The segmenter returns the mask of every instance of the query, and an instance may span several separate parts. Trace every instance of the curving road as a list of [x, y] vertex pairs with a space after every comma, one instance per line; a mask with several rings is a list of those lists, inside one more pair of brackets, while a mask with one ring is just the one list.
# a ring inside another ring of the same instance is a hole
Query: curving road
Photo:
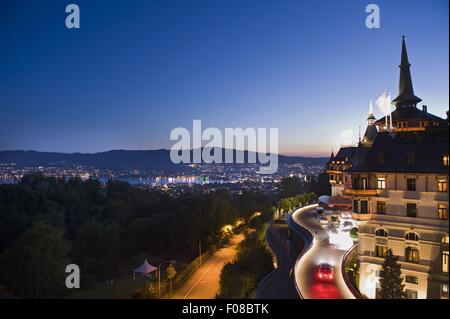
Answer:
[[277, 254], [278, 269], [261, 283], [256, 292], [255, 297], [257, 299], [297, 299], [299, 298], [294, 281], [294, 275], [292, 270], [299, 254], [303, 248], [303, 243], [302, 238], [294, 233], [289, 231], [288, 225], [272, 223], [269, 227], [266, 235], [271, 248]]
[[199, 267], [196, 271], [188, 280], [185, 284], [176, 291], [172, 297], [172, 299], [214, 299], [220, 288], [220, 275], [223, 267], [226, 263], [234, 260], [237, 252], [237, 247], [244, 238], [244, 234], [240, 233], [233, 236], [231, 239], [230, 245], [222, 248], [217, 251]]
[[[304, 299], [356, 299], [352, 293], [348, 288], [341, 274], [341, 267], [342, 259], [345, 254], [353, 245], [348, 232], [340, 229], [340, 227], [326, 226], [322, 226], [314, 216], [314, 212], [317, 205], [312, 205], [296, 210], [292, 215], [294, 222], [314, 233], [314, 239], [310, 249], [298, 260], [295, 266], [295, 278], [297, 286]], [[314, 278], [313, 273], [316, 266], [321, 263], [327, 263], [335, 266], [335, 279], [331, 282], [319, 282]]]

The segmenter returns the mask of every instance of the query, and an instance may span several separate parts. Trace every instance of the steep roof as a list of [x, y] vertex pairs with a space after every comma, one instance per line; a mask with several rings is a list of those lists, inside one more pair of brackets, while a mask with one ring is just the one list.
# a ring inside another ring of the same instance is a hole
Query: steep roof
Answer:
[[339, 160], [351, 160], [355, 152], [356, 148], [356, 146], [351, 146], [347, 147], [341, 147], [338, 152], [334, 158], [334, 159]]
[[[397, 107], [391, 114], [393, 121], [403, 121], [401, 120], [409, 121], [413, 120], [420, 121], [420, 120], [433, 121], [440, 123], [442, 122], [446, 122], [446, 120], [432, 114], [419, 109], [415, 107]], [[385, 121], [384, 117], [375, 121], [375, 125], [384, 125]]]
[[[422, 132], [404, 132], [400, 133], [384, 132], [379, 133], [371, 147], [367, 147], [359, 146], [354, 158], [353, 166], [346, 171], [351, 172], [391, 172], [414, 173], [425, 173], [448, 174], [448, 168], [443, 165], [442, 156], [448, 155], [449, 149], [448, 131], [448, 127]], [[408, 157], [411, 153], [414, 157], [414, 165], [408, 164]], [[383, 161], [380, 165], [378, 161], [379, 156], [383, 156]]]

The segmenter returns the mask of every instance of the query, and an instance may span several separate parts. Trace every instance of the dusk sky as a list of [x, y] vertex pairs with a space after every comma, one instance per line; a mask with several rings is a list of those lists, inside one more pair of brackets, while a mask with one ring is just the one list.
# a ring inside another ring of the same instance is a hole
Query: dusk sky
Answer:
[[[401, 36], [405, 34], [415, 93], [428, 107], [429, 112], [444, 117], [449, 105], [449, 41], [448, 0], [328, 1], [197, 0], [181, 1], [108, 1], [90, 0], [50, 1], [0, 0], [0, 150], [15, 149], [67, 152], [94, 152], [115, 149], [150, 149], [169, 148], [174, 143], [169, 140], [171, 129], [178, 127], [192, 128], [192, 119], [201, 119], [204, 127], [230, 127], [279, 128], [280, 153], [290, 155], [327, 156], [345, 140], [345, 132], [351, 132], [351, 141], [357, 141], [358, 125], [364, 132], [370, 99], [375, 100], [386, 89], [395, 97], [397, 93], [401, 47]], [[381, 11], [381, 29], [367, 29], [365, 25], [365, 7], [370, 3], [379, 4]], [[81, 11], [81, 28], [69, 30], [65, 26], [65, 6], [70, 3], [78, 4]]]

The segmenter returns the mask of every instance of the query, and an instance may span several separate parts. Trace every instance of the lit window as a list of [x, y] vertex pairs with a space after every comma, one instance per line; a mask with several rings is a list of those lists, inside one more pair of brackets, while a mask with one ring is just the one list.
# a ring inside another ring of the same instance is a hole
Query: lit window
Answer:
[[381, 237], [387, 237], [388, 235], [387, 231], [385, 229], [379, 228], [381, 229], [377, 229], [375, 233], [376, 236]]
[[441, 220], [446, 220], [448, 219], [448, 215], [447, 208], [445, 205], [439, 205], [438, 208], [438, 218]]
[[409, 232], [405, 235], [405, 239], [408, 240], [413, 241], [417, 241], [419, 240], [419, 236], [414, 232]]
[[438, 182], [438, 191], [441, 192], [447, 192], [447, 180], [445, 179], [439, 179]]
[[449, 236], [448, 234], [444, 236], [441, 241], [442, 244], [449, 244]]
[[405, 260], [408, 262], [414, 263], [418, 263], [419, 261], [419, 251], [415, 248], [411, 247], [407, 247], [405, 251]]
[[386, 245], [376, 245], [375, 248], [375, 253], [376, 257], [383, 257], [383, 258], [387, 256], [388, 248]]
[[448, 155], [444, 155], [443, 158], [443, 165], [445, 166], [449, 166], [449, 157]]
[[448, 250], [444, 250], [442, 253], [442, 273], [448, 274], [449, 270], [449, 252]]
[[448, 288], [449, 288], [447, 283], [443, 284], [441, 284], [441, 299], [449, 299]]
[[377, 181], [377, 188], [380, 189], [384, 189], [386, 188], [385, 181], [386, 183], [386, 179], [384, 178], [378, 178]]

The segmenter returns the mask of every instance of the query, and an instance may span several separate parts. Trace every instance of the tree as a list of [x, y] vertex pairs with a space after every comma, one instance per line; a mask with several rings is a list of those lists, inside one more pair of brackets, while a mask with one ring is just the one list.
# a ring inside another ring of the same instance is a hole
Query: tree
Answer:
[[406, 294], [404, 288], [403, 279], [401, 275], [401, 267], [398, 262], [398, 256], [394, 256], [392, 251], [393, 250], [389, 249], [386, 256], [380, 272], [380, 290], [379, 295], [381, 299], [406, 299]]
[[166, 269], [166, 276], [169, 280], [170, 284], [170, 290], [169, 295], [172, 295], [172, 281], [176, 274], [176, 270], [175, 268], [171, 263]]
[[0, 281], [4, 284], [6, 288], [19, 297], [30, 298], [55, 298], [62, 297], [67, 294], [68, 290], [65, 286], [65, 268], [70, 263], [67, 256], [70, 247], [68, 242], [63, 237], [63, 230], [41, 222], [39, 222], [27, 230], [16, 242], [12, 247], [7, 249], [0, 257]]
[[293, 177], [288, 177], [284, 178], [281, 180], [279, 193], [278, 195], [280, 199], [283, 198], [292, 197], [298, 194], [303, 192], [304, 188], [304, 186], [301, 180], [296, 176], [291, 176]]
[[350, 238], [354, 241], [358, 241], [359, 228], [358, 227], [354, 227], [350, 230], [349, 234]]
[[147, 299], [153, 299], [158, 294], [158, 290], [157, 285], [155, 285], [152, 281], [148, 279], [145, 286], [143, 290], [143, 297]]

